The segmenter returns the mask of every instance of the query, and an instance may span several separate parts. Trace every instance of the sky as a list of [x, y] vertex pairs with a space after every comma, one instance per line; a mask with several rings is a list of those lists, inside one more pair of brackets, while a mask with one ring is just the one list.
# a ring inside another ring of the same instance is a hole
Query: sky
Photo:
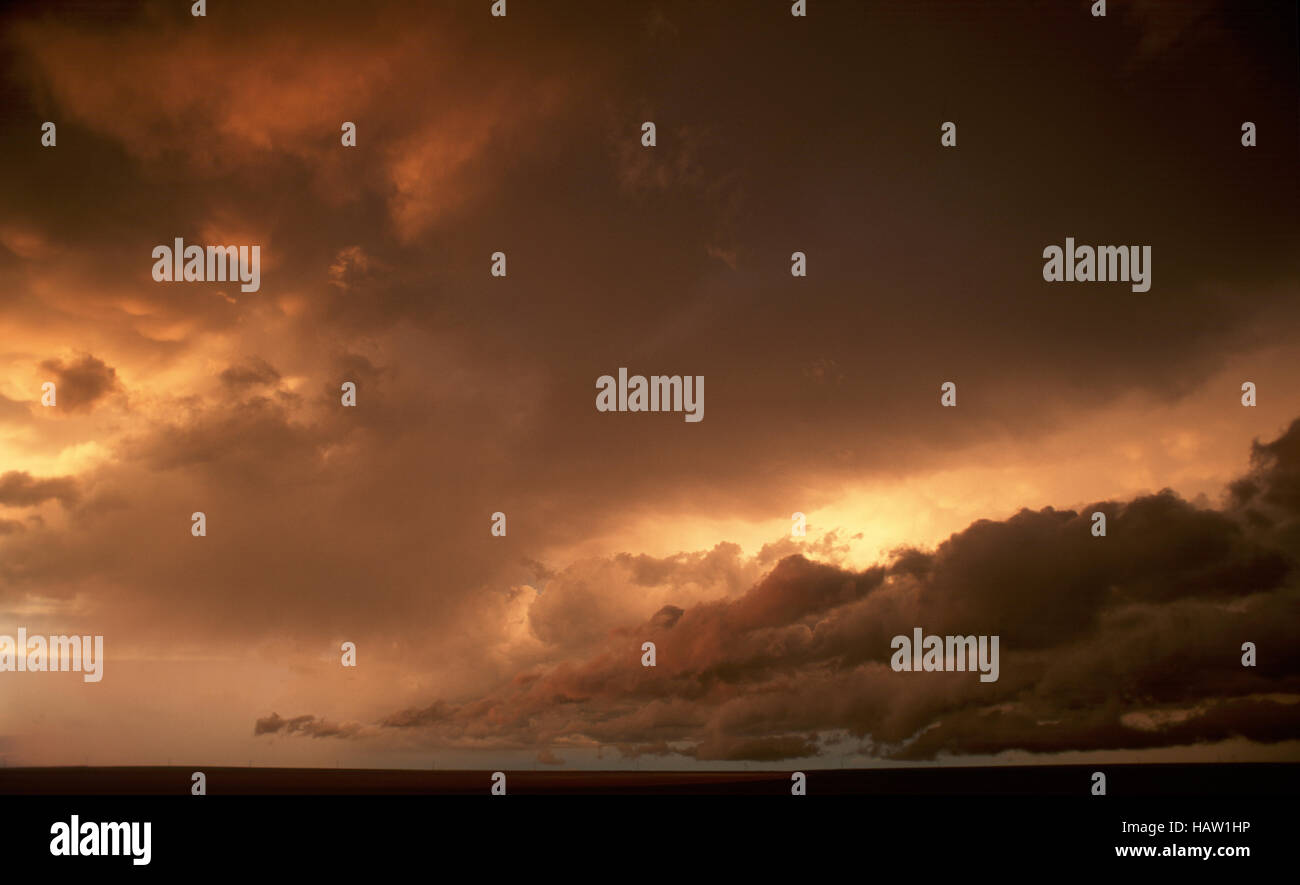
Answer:
[[[0, 630], [104, 636], [104, 680], [67, 673], [0, 673], [0, 757], [6, 765], [208, 764], [699, 769], [1053, 762], [1300, 759], [1300, 360], [1300, 175], [1293, 3], [1131, 0], [1095, 18], [1084, 3], [818, 2], [796, 18], [787, 2], [510, 2], [504, 18], [473, 2], [264, 3], [153, 3], [10, 3], [0, 22]], [[890, 638], [913, 631], [1000, 636], [1000, 678], [892, 670]], [[704, 418], [596, 410], [597, 378], [628, 372], [704, 377]], [[1044, 281], [1044, 248], [1076, 243], [1150, 245], [1152, 287]], [[260, 245], [261, 286], [154, 281], [152, 249], [173, 243]], [[1258, 665], [1242, 666], [1242, 642], [1257, 644]], [[958, 405], [942, 407], [939, 385], [952, 381]], [[807, 276], [791, 275], [792, 252], [806, 253]], [[807, 536], [792, 537], [792, 513], [806, 514]], [[342, 643], [355, 643], [357, 667], [342, 666]], [[942, 123], [956, 123], [956, 146], [941, 145]]]

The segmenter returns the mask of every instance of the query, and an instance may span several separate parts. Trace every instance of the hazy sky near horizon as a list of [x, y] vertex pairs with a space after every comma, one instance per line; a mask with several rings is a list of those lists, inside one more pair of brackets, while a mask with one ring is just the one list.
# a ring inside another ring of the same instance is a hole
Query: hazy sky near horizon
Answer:
[[[106, 676], [0, 673], [0, 756], [9, 764], [297, 764], [725, 767], [734, 764], [931, 764], [949, 759], [1300, 759], [1297, 556], [1300, 552], [1300, 246], [1295, 18], [1290, 3], [1133, 0], [1093, 19], [1086, 3], [818, 2], [796, 19], [785, 2], [511, 2], [505, 19], [466, 3], [213, 3], [201, 19], [183, 3], [14, 3], [0, 18], [4, 105], [0, 126], [0, 633], [103, 634]], [[913, 629], [1002, 636], [1001, 679], [891, 671], [889, 638]], [[180, 237], [190, 244], [260, 244], [261, 288], [153, 281], [152, 249]], [[596, 378], [618, 372], [704, 376], [704, 419], [596, 411]], [[1152, 286], [1043, 282], [1043, 247], [1078, 243], [1151, 245]], [[1107, 538], [1090, 537], [1092, 510], [1111, 514]], [[359, 667], [340, 667], [341, 642], [357, 643]], [[658, 643], [658, 667], [640, 667], [642, 641]], [[790, 538], [791, 512], [807, 513], [808, 537]], [[939, 406], [942, 382], [958, 384], [958, 407]], [[1246, 640], [1260, 644], [1258, 668], [1240, 666]], [[808, 277], [791, 277], [792, 251], [807, 252]], [[940, 147], [942, 122], [957, 123], [957, 147]], [[58, 406], [40, 406], [43, 382], [57, 382]], [[191, 512], [207, 514], [207, 537], [191, 537]], [[57, 147], [40, 145], [43, 121], [57, 123]], [[357, 407], [341, 407], [342, 382], [357, 384]], [[489, 274], [495, 251], [508, 255], [507, 277]], [[1245, 120], [1257, 124], [1258, 146], [1240, 145]], [[344, 120], [357, 124], [356, 147], [339, 143]], [[1246, 380], [1258, 385], [1258, 406], [1240, 405]], [[489, 533], [495, 511], [507, 514], [506, 538]], [[645, 120], [657, 123], [657, 146], [640, 144]]]

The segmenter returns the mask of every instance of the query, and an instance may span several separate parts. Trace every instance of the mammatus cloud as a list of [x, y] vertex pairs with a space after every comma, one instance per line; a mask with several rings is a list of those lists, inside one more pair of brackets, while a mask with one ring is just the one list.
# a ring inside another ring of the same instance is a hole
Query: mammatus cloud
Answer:
[[[379, 720], [376, 732], [413, 731], [430, 744], [617, 746], [626, 755], [674, 753], [702, 760], [775, 760], [810, 756], [826, 750], [830, 739], [857, 741], [859, 751], [903, 761], [1018, 749], [1039, 752], [1172, 746], [1239, 736], [1267, 744], [1300, 736], [1300, 655], [1291, 639], [1300, 619], [1295, 533], [1300, 517], [1300, 423], [1298, 419], [1280, 439], [1255, 446], [1253, 471], [1233, 485], [1221, 509], [1200, 508], [1167, 491], [1123, 502], [1101, 501], [1082, 511], [1025, 510], [1004, 521], [978, 521], [930, 551], [901, 548], [887, 565], [856, 572], [789, 554], [740, 596], [681, 607], [666, 605], [643, 623], [606, 623], [597, 640], [567, 656], [526, 669], [483, 697], [405, 710]], [[916, 626], [938, 634], [994, 634], [1002, 637], [1001, 679], [984, 684], [969, 673], [898, 673], [889, 668], [890, 638]], [[275, 716], [258, 722], [258, 733], [309, 733], [310, 716], [284, 722]], [[657, 667], [642, 667], [639, 650], [646, 639], [657, 644]], [[1096, 538], [1090, 530], [1094, 510], [1108, 515], [1108, 533]], [[1242, 666], [1244, 641], [1259, 649], [1258, 667]], [[644, 573], [671, 563], [624, 559]], [[547, 594], [565, 599], [562, 575]]]
[[40, 366], [56, 385], [57, 402], [65, 412], [85, 412], [90, 410], [119, 386], [115, 369], [87, 353], [75, 360], [50, 359], [42, 362]]
[[230, 366], [220, 373], [222, 383], [233, 389], [252, 388], [268, 385], [273, 385], [280, 380], [281, 375], [274, 367], [264, 360], [258, 357], [249, 357], [240, 364]]

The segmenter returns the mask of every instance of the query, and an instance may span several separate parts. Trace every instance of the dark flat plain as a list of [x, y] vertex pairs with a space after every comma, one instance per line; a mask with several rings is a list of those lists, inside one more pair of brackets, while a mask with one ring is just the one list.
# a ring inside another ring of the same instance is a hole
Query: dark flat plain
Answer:
[[[953, 767], [869, 769], [806, 769], [808, 795], [961, 796], [1090, 796], [1093, 771], [1105, 772], [1108, 796], [1266, 797], [1300, 795], [1300, 763], [1228, 763], [1222, 764]], [[190, 794], [192, 772], [204, 771], [209, 795], [271, 796], [454, 795], [489, 794], [492, 772], [467, 770], [333, 769], [176, 766], [168, 767], [77, 767], [0, 769], [0, 795], [91, 796], [161, 796]], [[792, 770], [728, 772], [506, 770], [508, 795], [790, 795]]]

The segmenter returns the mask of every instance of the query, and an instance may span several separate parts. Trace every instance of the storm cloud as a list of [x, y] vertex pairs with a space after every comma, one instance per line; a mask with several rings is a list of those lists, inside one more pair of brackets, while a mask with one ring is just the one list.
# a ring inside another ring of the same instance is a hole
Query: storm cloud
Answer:
[[[841, 730], [880, 757], [912, 760], [1019, 749], [1038, 753], [1170, 746], [1239, 736], [1268, 744], [1300, 736], [1300, 655], [1291, 639], [1300, 623], [1297, 547], [1286, 542], [1300, 517], [1294, 483], [1300, 464], [1300, 419], [1282, 437], [1255, 447], [1255, 469], [1234, 485], [1223, 509], [1198, 508], [1168, 491], [1123, 502], [1101, 501], [1083, 511], [1024, 510], [1007, 520], [977, 522], [930, 550], [899, 549], [889, 565], [856, 572], [791, 554], [736, 599], [663, 609], [641, 624], [607, 624], [609, 638], [576, 657], [522, 672], [483, 698], [396, 713], [378, 723], [385, 729], [423, 728], [430, 741], [494, 740], [509, 744], [616, 744], [630, 754], [670, 751], [698, 759], [767, 761], [818, 755], [821, 736]], [[1000, 635], [1003, 659], [999, 681], [985, 684], [968, 673], [899, 673], [889, 669], [890, 639], [917, 626], [931, 633]], [[657, 667], [640, 666], [640, 640], [656, 643]], [[1099, 538], [1090, 531], [1092, 512], [1109, 513], [1108, 533]], [[1258, 666], [1242, 666], [1244, 641], [1259, 649]], [[1271, 517], [1258, 517], [1253, 502], [1270, 505]], [[547, 592], [564, 598], [564, 585]]]

